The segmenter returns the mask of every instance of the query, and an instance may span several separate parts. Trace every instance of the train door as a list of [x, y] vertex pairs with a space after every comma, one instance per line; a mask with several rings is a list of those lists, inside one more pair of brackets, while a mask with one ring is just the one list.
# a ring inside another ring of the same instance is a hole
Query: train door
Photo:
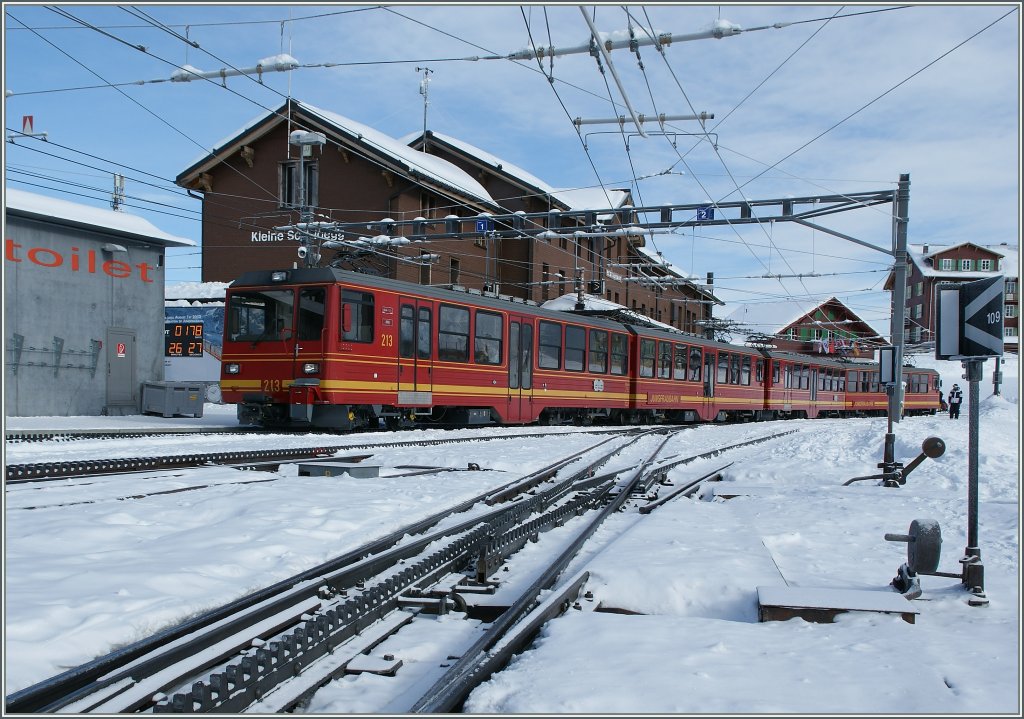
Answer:
[[507, 422], [528, 422], [533, 420], [532, 393], [533, 326], [529, 318], [518, 316], [509, 316], [508, 368], [508, 404], [505, 417]]
[[703, 414], [702, 418], [706, 421], [713, 420], [717, 417], [717, 410], [714, 399], [715, 395], [715, 376], [717, 364], [717, 357], [716, 353], [710, 350], [706, 350], [704, 354], [703, 385]]
[[433, 314], [431, 302], [423, 300], [402, 296], [399, 303], [398, 402], [402, 405], [413, 405], [428, 406], [432, 404], [432, 356]]
[[292, 377], [298, 379], [320, 376], [320, 369], [326, 366], [325, 361], [326, 324], [325, 318], [327, 287], [301, 287], [298, 293], [298, 308], [294, 336], [286, 329], [282, 330], [281, 338], [289, 347], [293, 358]]

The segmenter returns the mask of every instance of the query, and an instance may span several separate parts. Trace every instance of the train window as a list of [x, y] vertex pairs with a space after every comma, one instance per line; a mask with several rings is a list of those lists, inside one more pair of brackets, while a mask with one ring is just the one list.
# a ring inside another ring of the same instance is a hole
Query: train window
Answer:
[[801, 370], [801, 389], [810, 389], [810, 369], [809, 365], [802, 365]]
[[324, 328], [325, 304], [326, 292], [324, 288], [314, 288], [308, 287], [300, 290], [299, 297], [298, 332], [298, 340], [321, 340]]
[[729, 354], [724, 352], [719, 354], [718, 360], [716, 380], [717, 384], [727, 384], [729, 380]]
[[671, 377], [673, 358], [673, 345], [669, 342], [659, 342], [658, 377], [666, 379]]
[[823, 391], [826, 389], [826, 377], [828, 370], [822, 369], [817, 373], [817, 389]]
[[773, 385], [778, 385], [780, 381], [780, 362], [774, 361], [772, 364], [772, 381]]
[[341, 336], [343, 341], [371, 343], [374, 338], [374, 295], [370, 293], [352, 290], [343, 290], [341, 299], [342, 305], [342, 319]]
[[613, 334], [611, 340], [611, 373], [617, 375], [623, 375], [627, 374], [628, 364], [628, 341], [626, 335], [617, 334]]
[[502, 361], [502, 351], [503, 319], [501, 315], [494, 313], [477, 310], [474, 343], [474, 357], [477, 364], [501, 365]]
[[654, 339], [642, 339], [640, 342], [640, 360], [639, 375], [642, 377], [654, 377], [655, 353], [656, 344]]
[[689, 381], [701, 381], [701, 359], [702, 349], [696, 346], [691, 346], [689, 353]]
[[255, 291], [233, 293], [228, 300], [230, 323], [229, 337], [233, 341], [248, 341], [253, 343], [283, 339], [290, 335], [294, 300], [294, 291], [290, 290], [279, 290]]
[[414, 353], [415, 321], [414, 307], [410, 305], [402, 304], [400, 310], [399, 347], [399, 357], [412, 358]]
[[845, 391], [846, 387], [846, 380], [845, 373], [841, 372], [841, 370], [838, 378], [837, 391], [841, 392]]
[[417, 332], [417, 358], [430, 360], [432, 356], [432, 310], [428, 307], [420, 307], [419, 312], [419, 320]]
[[609, 333], [605, 331], [590, 329], [590, 343], [588, 359], [588, 370], [593, 373], [608, 373], [608, 341]]
[[740, 384], [749, 386], [751, 383], [751, 357], [747, 356], [743, 356], [740, 371]]
[[532, 389], [532, 368], [531, 364], [532, 356], [532, 346], [533, 328], [529, 321], [522, 323], [520, 339], [520, 355], [521, 387], [524, 389]]
[[870, 389], [869, 391], [874, 393], [879, 391], [879, 372], [872, 372], [870, 378]]
[[561, 365], [562, 336], [561, 325], [551, 322], [541, 321], [539, 326], [538, 341], [538, 364], [539, 368], [559, 369]]
[[[741, 363], [741, 356], [737, 354], [731, 354], [730, 383], [736, 385], [741, 383], [740, 371]], [[749, 372], [749, 365], [748, 367], [748, 374]]]
[[470, 314], [468, 308], [448, 305], [441, 305], [439, 312], [438, 347], [438, 359], [444, 361], [469, 362], [469, 334]]
[[673, 379], [678, 380], [685, 380], [687, 375], [687, 361], [688, 347], [685, 345], [676, 345], [674, 359]]
[[862, 371], [860, 374], [860, 392], [870, 392], [870, 373], [866, 371]]
[[755, 366], [755, 381], [759, 384], [763, 384], [764, 374], [764, 359], [758, 359]]
[[508, 370], [508, 383], [509, 389], [518, 389], [520, 382], [520, 364], [518, 360], [520, 349], [519, 343], [520, 337], [520, 322], [514, 321], [510, 322], [509, 342], [510, 358]]
[[859, 392], [859, 371], [849, 371], [849, 379], [848, 392]]
[[788, 389], [793, 388], [793, 370], [792, 365], [787, 363], [784, 367], [784, 387]]
[[565, 329], [565, 369], [572, 371], [583, 371], [585, 364], [585, 348], [586, 334], [583, 327], [567, 325]]

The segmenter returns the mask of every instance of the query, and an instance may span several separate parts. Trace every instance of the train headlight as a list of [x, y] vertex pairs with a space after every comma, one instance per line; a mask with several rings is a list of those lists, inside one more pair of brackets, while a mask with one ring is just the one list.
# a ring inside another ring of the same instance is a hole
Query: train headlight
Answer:
[[282, 282], [288, 279], [288, 272], [284, 271], [275, 271], [271, 273], [270, 278], [272, 282]]
[[320, 363], [308, 362], [303, 364], [303, 372], [306, 374], [318, 374], [320, 371]]
[[240, 370], [240, 365], [236, 363], [229, 363], [224, 366], [224, 370], [226, 374], [239, 374]]

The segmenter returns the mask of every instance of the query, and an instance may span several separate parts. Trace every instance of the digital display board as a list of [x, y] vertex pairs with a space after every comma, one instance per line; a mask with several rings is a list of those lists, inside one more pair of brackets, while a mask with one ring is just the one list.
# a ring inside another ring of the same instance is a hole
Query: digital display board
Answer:
[[170, 322], [165, 324], [165, 357], [203, 357], [203, 322]]

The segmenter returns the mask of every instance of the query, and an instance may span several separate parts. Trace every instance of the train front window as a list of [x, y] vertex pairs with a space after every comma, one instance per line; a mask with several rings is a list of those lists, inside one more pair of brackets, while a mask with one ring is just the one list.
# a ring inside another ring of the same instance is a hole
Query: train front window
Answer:
[[287, 339], [291, 336], [294, 301], [294, 290], [246, 291], [232, 293], [228, 301], [229, 313], [229, 336], [231, 341], [245, 341], [254, 343], [275, 340]]

